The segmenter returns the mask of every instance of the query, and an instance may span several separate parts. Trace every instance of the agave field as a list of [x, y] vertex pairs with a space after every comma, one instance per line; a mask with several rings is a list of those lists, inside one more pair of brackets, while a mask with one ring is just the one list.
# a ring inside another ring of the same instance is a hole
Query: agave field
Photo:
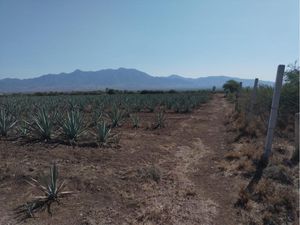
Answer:
[[[139, 128], [143, 127], [149, 129], [164, 128], [167, 113], [189, 113], [195, 108], [208, 101], [210, 94], [208, 91], [199, 91], [197, 92], [187, 92], [163, 94], [116, 94], [110, 95], [106, 94], [92, 95], [70, 95], [48, 96], [21, 95], [13, 96], [0, 96], [0, 133], [2, 137], [11, 138], [18, 138], [29, 141], [56, 142], [65, 142], [72, 145], [76, 145], [82, 136], [91, 143], [96, 142], [100, 145], [110, 142], [117, 142], [116, 133], [112, 129], [119, 127], [126, 123], [133, 128]], [[153, 113], [153, 119], [145, 125], [143, 120], [138, 115], [142, 113]]]
[[0, 210], [0, 224], [73, 224], [80, 225], [109, 224], [227, 224], [297, 224], [298, 220], [298, 157], [294, 147], [295, 140], [294, 129], [295, 114], [298, 110], [299, 95], [295, 95], [297, 88], [291, 89], [292, 82], [286, 82], [283, 86], [278, 119], [270, 163], [266, 168], [260, 181], [251, 194], [245, 191], [245, 187], [255, 172], [258, 160], [263, 151], [266, 131], [272, 99], [273, 88], [264, 86], [257, 87], [257, 98], [250, 118], [249, 111], [253, 88], [242, 88], [238, 90], [239, 95], [217, 91], [149, 92], [139, 92], [131, 93], [111, 91], [96, 93], [86, 93], [66, 94], [52, 93], [40, 95], [34, 94], [0, 95], [0, 201], [4, 203]]

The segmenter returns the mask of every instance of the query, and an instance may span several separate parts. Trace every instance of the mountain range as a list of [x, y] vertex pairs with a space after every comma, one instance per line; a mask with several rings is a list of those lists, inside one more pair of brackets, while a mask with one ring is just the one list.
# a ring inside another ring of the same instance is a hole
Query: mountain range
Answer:
[[[251, 79], [243, 79], [227, 76], [213, 76], [194, 78], [187, 78], [183, 76], [176, 75], [172, 75], [165, 77], [152, 76], [144, 72], [134, 69], [118, 68], [120, 69], [107, 69], [96, 71], [86, 71], [76, 70], [70, 73], [50, 74], [44, 75], [34, 78], [25, 79], [7, 78], [0, 80], [0, 93], [18, 93], [22, 92], [26, 93], [39, 92], [62, 91], [68, 92], [73, 91], [85, 91], [102, 90], [109, 88], [123, 90], [168, 90], [173, 89], [178, 90], [201, 89], [210, 89], [214, 86], [220, 89], [225, 82], [231, 79], [235, 80], [239, 82], [243, 82], [243, 86], [252, 86], [255, 80]], [[260, 84], [269, 85], [273, 85], [273, 82], [267, 81], [259, 81]]]

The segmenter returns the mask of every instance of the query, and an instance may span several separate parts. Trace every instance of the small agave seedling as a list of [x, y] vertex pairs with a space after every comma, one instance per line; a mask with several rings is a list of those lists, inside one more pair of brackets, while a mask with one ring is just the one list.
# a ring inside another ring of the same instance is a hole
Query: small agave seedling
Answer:
[[52, 214], [50, 209], [51, 205], [51, 204], [55, 202], [59, 204], [60, 203], [60, 199], [70, 194], [72, 194], [72, 192], [68, 191], [62, 191], [65, 183], [63, 182], [59, 182], [58, 179], [58, 169], [55, 163], [50, 168], [50, 173], [48, 177], [46, 177], [45, 182], [41, 182], [33, 178], [32, 178], [28, 181], [27, 182], [34, 187], [38, 188], [43, 194], [42, 196], [35, 196], [35, 199], [21, 206], [16, 209], [17, 216], [20, 216], [25, 214], [25, 218], [29, 217], [33, 217], [36, 212], [48, 209], [47, 210], [49, 214]]

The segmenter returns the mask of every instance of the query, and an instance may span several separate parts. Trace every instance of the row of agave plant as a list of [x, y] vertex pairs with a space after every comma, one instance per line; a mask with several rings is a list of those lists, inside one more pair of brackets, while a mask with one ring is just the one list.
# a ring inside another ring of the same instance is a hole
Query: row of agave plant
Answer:
[[169, 94], [170, 93], [158, 94], [121, 94], [109, 95], [105, 94], [95, 95], [70, 95], [46, 96], [24, 95], [16, 95], [0, 96], [0, 108], [5, 108], [8, 112], [17, 117], [21, 115], [31, 115], [35, 113], [38, 108], [47, 108], [48, 111], [57, 111], [61, 112], [76, 108], [80, 111], [86, 111], [90, 105], [94, 111], [104, 111], [108, 109], [113, 105], [121, 106], [124, 110], [132, 113], [143, 112], [154, 112], [158, 106], [163, 106], [166, 110], [170, 110], [179, 113], [183, 113], [190, 112], [194, 108], [200, 104], [206, 102], [210, 95], [210, 91], [200, 91], [198, 92], [184, 92]]
[[165, 111], [171, 110], [178, 113], [189, 112], [197, 106], [207, 101], [210, 95], [206, 92], [199, 93], [189, 94], [184, 93], [164, 96], [167, 94], [153, 95], [121, 95], [109, 96], [110, 95], [93, 96], [12, 96], [0, 98], [0, 136], [7, 136], [11, 133], [23, 138], [38, 138], [39, 140], [48, 141], [57, 135], [61, 136], [71, 144], [76, 144], [80, 136], [86, 133], [92, 133], [99, 145], [117, 141], [119, 136], [112, 133], [112, 129], [121, 126], [126, 118], [130, 119], [133, 128], [140, 128], [141, 121], [138, 112], [154, 112], [154, 120], [152, 126], [153, 129], [165, 127]]
[[[93, 128], [94, 132], [89, 131], [97, 138], [97, 142], [101, 145], [108, 143], [110, 141], [115, 141], [116, 136], [111, 133], [111, 128], [119, 127], [125, 118], [125, 112], [115, 107], [105, 116], [101, 114], [90, 123], [85, 122], [83, 114], [77, 110], [72, 110], [66, 113], [65, 117], [61, 117], [56, 114], [50, 113], [44, 108], [37, 111], [30, 121], [25, 120], [17, 121], [14, 117], [10, 115], [3, 109], [0, 110], [0, 135], [7, 138], [9, 132], [17, 125], [19, 124], [15, 130], [19, 137], [26, 138], [35, 137], [44, 141], [48, 141], [52, 139], [53, 135], [59, 131], [62, 135], [70, 144], [75, 145], [81, 135], [87, 132], [89, 128]], [[165, 124], [165, 113], [162, 111], [155, 113], [155, 119], [153, 128], [163, 128]], [[133, 128], [140, 128], [140, 117], [136, 114], [130, 114], [131, 123]]]

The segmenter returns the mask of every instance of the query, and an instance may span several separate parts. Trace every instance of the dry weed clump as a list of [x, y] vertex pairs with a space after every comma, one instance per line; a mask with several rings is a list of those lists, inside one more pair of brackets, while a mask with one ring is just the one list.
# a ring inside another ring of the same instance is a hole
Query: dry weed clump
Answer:
[[234, 206], [237, 207], [241, 208], [246, 210], [250, 208], [249, 207], [248, 203], [250, 199], [250, 195], [245, 189], [245, 187], [242, 187], [239, 192], [239, 197], [237, 201]]
[[[246, 223], [250, 222], [249, 218], [255, 218], [260, 220], [260, 223], [253, 223], [256, 224], [275, 224], [273, 225], [290, 224], [295, 223], [298, 219], [298, 207], [299, 203], [298, 198], [299, 195], [297, 189], [293, 184], [296, 183], [292, 180], [297, 180], [297, 174], [295, 174], [293, 170], [282, 164], [276, 164], [271, 160], [270, 164], [264, 171], [263, 176], [261, 179], [250, 193], [246, 188], [242, 188], [239, 194], [239, 197], [235, 205], [237, 207], [244, 211], [243, 213], [248, 214]], [[238, 168], [246, 172], [247, 168], [243, 167]], [[243, 166], [245, 163], [242, 163]], [[256, 207], [249, 207], [254, 206]]]
[[239, 161], [237, 168], [239, 171], [243, 171], [241, 173], [244, 177], [249, 178], [253, 176], [255, 172], [256, 168], [252, 161], [248, 160], [242, 160], [244, 161]]
[[275, 191], [275, 186], [273, 182], [271, 180], [267, 179], [262, 179], [257, 185], [255, 188], [253, 195], [252, 195], [254, 200], [257, 202], [260, 202], [267, 201], [270, 196], [274, 195]]
[[234, 173], [235, 174], [240, 174], [245, 177], [250, 178], [254, 173], [256, 168], [257, 160], [258, 162], [260, 155], [260, 151], [254, 146], [256, 145], [249, 144], [246, 146], [241, 145], [243, 146], [238, 145], [234, 146], [234, 149], [226, 153], [225, 156], [226, 161], [230, 161], [230, 164], [227, 163], [223, 164], [223, 169]]
[[144, 168], [142, 168], [137, 171], [138, 172], [138, 176], [143, 179], [148, 180], [150, 179], [151, 180], [155, 181], [157, 184], [161, 179], [161, 172], [160, 168], [154, 165], [149, 165], [151, 166], [147, 166]]
[[[297, 215], [298, 205], [299, 205], [297, 200], [298, 194], [293, 190], [292, 186], [288, 186], [277, 184], [272, 180], [267, 178], [262, 178], [258, 184], [255, 187], [252, 193], [248, 192], [245, 188], [241, 188], [237, 202], [235, 203], [235, 207], [240, 208], [240, 213], [244, 215], [244, 222], [248, 224], [252, 221], [252, 224], [261, 224], [267, 225], [272, 224], [276, 225], [287, 224], [296, 224], [297, 219], [298, 219]], [[254, 218], [256, 222], [254, 223]]]
[[292, 177], [288, 174], [290, 174], [290, 170], [282, 165], [272, 165], [268, 167], [267, 167], [264, 172], [264, 176], [268, 178], [278, 182], [284, 184], [290, 185], [294, 183], [293, 182]]
[[268, 199], [265, 203], [267, 207], [266, 208], [267, 213], [264, 217], [263, 220], [267, 225], [266, 221], [272, 221], [274, 225], [275, 224], [288, 224], [296, 221], [297, 215], [298, 206], [297, 201], [297, 195], [290, 187], [280, 186], [276, 186], [273, 195], [268, 195]]
[[242, 153], [240, 151], [236, 151], [232, 150], [234, 151], [230, 151], [225, 154], [225, 159], [229, 161], [237, 160], [241, 158], [242, 157]]
[[227, 125], [227, 130], [233, 132], [235, 136], [233, 142], [235, 142], [239, 141], [243, 138], [251, 138], [249, 139], [257, 138], [265, 134], [266, 128], [265, 120], [264, 122], [260, 117], [253, 115], [251, 119], [249, 119], [246, 112], [242, 111], [243, 112], [236, 112], [229, 116], [225, 125]]

